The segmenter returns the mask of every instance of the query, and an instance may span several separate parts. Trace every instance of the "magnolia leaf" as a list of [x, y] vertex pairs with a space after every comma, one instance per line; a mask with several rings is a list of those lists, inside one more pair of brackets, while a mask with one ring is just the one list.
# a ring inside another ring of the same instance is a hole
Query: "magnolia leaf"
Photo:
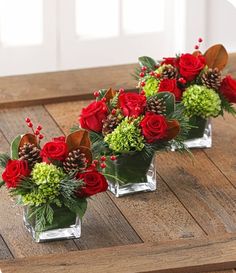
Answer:
[[82, 146], [87, 147], [89, 150], [91, 147], [91, 143], [89, 138], [89, 134], [88, 131], [84, 130], [81, 129], [81, 130], [76, 131], [68, 135], [66, 139], [66, 142], [68, 146], [69, 151], [76, 150], [74, 149], [79, 149], [81, 145]]
[[[175, 110], [175, 96], [171, 93], [167, 91], [163, 92], [159, 92], [154, 96], [159, 100], [163, 100], [163, 101], [165, 104], [166, 109], [164, 113], [166, 115], [168, 115], [174, 112]], [[152, 98], [153, 98], [153, 96], [149, 97]]]
[[165, 140], [169, 140], [168, 141], [175, 138], [179, 133], [180, 131], [180, 125], [178, 121], [177, 120], [173, 120], [171, 121], [167, 121], [168, 128], [167, 131], [167, 137], [166, 135]]
[[80, 146], [79, 148], [81, 153], [85, 154], [85, 156], [88, 161], [88, 165], [90, 165], [92, 162], [92, 153], [90, 149], [90, 148], [84, 146]]
[[14, 159], [18, 159], [19, 157], [18, 152], [19, 146], [21, 139], [21, 135], [19, 135], [12, 141], [11, 146], [11, 158]]
[[111, 88], [109, 88], [106, 93], [104, 97], [106, 98], [106, 101], [110, 101], [111, 100], [116, 96], [117, 92], [117, 91]]
[[204, 55], [206, 60], [206, 65], [210, 68], [217, 68], [220, 70], [221, 70], [226, 66], [228, 59], [228, 54], [226, 50], [223, 45], [219, 44], [216, 44], [208, 49], [205, 53]]
[[155, 60], [150, 57], [146, 56], [142, 56], [138, 58], [139, 65], [142, 67], [145, 66], [151, 70], [155, 70], [156, 68], [156, 64], [157, 64]]
[[21, 147], [25, 144], [29, 143], [30, 144], [34, 144], [36, 146], [38, 145], [38, 141], [36, 136], [30, 133], [28, 133], [26, 134], [22, 136], [21, 135], [21, 139], [19, 143], [18, 152], [20, 148]]

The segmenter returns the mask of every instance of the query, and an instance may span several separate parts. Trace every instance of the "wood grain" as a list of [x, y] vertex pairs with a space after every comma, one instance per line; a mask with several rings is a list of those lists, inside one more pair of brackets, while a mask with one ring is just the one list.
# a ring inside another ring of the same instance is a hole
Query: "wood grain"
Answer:
[[1, 235], [0, 236], [0, 260], [13, 258], [13, 257], [8, 247], [3, 239]]
[[232, 115], [226, 114], [224, 118], [220, 117], [212, 120], [213, 126], [213, 149], [206, 149], [205, 152], [210, 160], [215, 164], [228, 179], [236, 188], [236, 129], [236, 119]]
[[37, 258], [33, 257], [28, 259], [18, 259], [10, 261], [4, 261], [0, 262], [0, 267], [3, 273], [14, 273], [17, 267], [17, 273], [59, 273], [63, 272], [70, 273], [123, 273], [155, 273], [193, 273], [227, 269], [233, 269], [236, 265], [236, 236], [228, 238], [217, 238], [205, 240], [185, 240], [165, 243], [153, 244], [141, 244], [130, 246], [124, 246], [79, 252], [74, 252], [57, 255], [50, 255]]
[[207, 234], [212, 235], [222, 234], [229, 232], [236, 232], [236, 190], [232, 185], [212, 162], [208, 160], [207, 156], [200, 150], [193, 151], [194, 157], [194, 165], [188, 156], [185, 156], [174, 153], [171, 156], [166, 153], [161, 154], [157, 157], [158, 165], [158, 171], [161, 176], [178, 198], [184, 205], [199, 224], [203, 228]]
[[[201, 237], [206, 235], [191, 216], [159, 177], [158, 180], [159, 186], [157, 191], [152, 193], [138, 194], [118, 199], [110, 195], [113, 201], [119, 208], [133, 227], [138, 233], [144, 242], [158, 241], [172, 239], [195, 237]], [[76, 102], [55, 104], [45, 105], [46, 108], [59, 126], [64, 132], [68, 133], [72, 125], [76, 123], [78, 115], [83, 107], [89, 103], [86, 101], [84, 102]]]
[[78, 99], [87, 99], [92, 97], [93, 91], [102, 88], [107, 88], [112, 87], [116, 88], [123, 87], [127, 89], [132, 89], [136, 86], [136, 82], [130, 74], [134, 71], [134, 67], [138, 64], [132, 64], [128, 65], [123, 65], [106, 67], [75, 70], [57, 72], [53, 72], [36, 74], [16, 76], [0, 77], [0, 108], [7, 107], [15, 107], [62, 101]]
[[[89, 208], [84, 218], [82, 237], [75, 241], [77, 245], [72, 241], [68, 241], [45, 244], [34, 244], [30, 238], [30, 235], [26, 233], [22, 224], [22, 214], [21, 209], [15, 206], [14, 200], [10, 200], [5, 191], [0, 191], [0, 198], [2, 204], [1, 217], [6, 220], [0, 223], [0, 229], [6, 240], [8, 245], [16, 257], [34, 255], [52, 252], [62, 252], [70, 250], [77, 250], [77, 246], [81, 249], [94, 248], [118, 245], [138, 243], [142, 242], [139, 237], [110, 199], [107, 194], [101, 194], [89, 200]], [[10, 111], [6, 109], [0, 111], [0, 129], [4, 132], [8, 141], [12, 140], [16, 135], [27, 130], [24, 120], [26, 116], [31, 117], [32, 121], [35, 125], [42, 124], [45, 137], [45, 141], [53, 137], [62, 135], [62, 131], [58, 127], [43, 106], [34, 106], [36, 107], [15, 108]], [[20, 226], [20, 230], [16, 229], [13, 233], [9, 232], [15, 224]], [[8, 217], [13, 213], [12, 220]], [[7, 152], [8, 146], [3, 148]]]

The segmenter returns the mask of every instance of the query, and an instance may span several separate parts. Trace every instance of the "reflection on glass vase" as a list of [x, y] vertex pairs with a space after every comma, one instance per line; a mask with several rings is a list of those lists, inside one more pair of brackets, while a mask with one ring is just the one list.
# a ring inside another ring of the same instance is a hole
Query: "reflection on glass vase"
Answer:
[[123, 154], [117, 157], [116, 161], [107, 160], [107, 166], [104, 171], [109, 185], [109, 190], [117, 197], [138, 192], [156, 191], [156, 173], [155, 156], [148, 158], [144, 161], [142, 157], [137, 153], [133, 154]]
[[36, 224], [36, 219], [34, 214], [33, 216], [30, 207], [24, 206], [23, 217], [24, 224], [27, 229], [31, 234], [35, 242], [41, 242], [57, 240], [68, 239], [79, 238], [81, 235], [81, 221], [78, 215], [77, 215], [64, 206], [60, 207], [53, 207], [54, 213], [53, 220], [52, 224], [45, 226], [43, 230], [38, 231], [38, 228]]
[[212, 146], [212, 127], [211, 120], [210, 118], [206, 119], [199, 117], [193, 116], [190, 120], [190, 124], [194, 127], [189, 131], [187, 139], [184, 143], [188, 148], [211, 148]]

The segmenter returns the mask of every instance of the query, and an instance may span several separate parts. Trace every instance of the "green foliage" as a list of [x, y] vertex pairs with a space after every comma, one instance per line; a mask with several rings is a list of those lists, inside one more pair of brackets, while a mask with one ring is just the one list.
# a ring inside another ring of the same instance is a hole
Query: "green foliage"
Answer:
[[139, 119], [134, 119], [126, 117], [115, 129], [112, 133], [108, 134], [104, 139], [105, 142], [108, 143], [110, 149], [116, 152], [121, 153], [127, 153], [133, 151], [141, 151], [144, 147], [144, 138], [141, 133], [141, 129], [139, 127]]
[[74, 124], [70, 129], [70, 133], [72, 133], [81, 129], [80, 125], [76, 124]]
[[190, 117], [195, 115], [198, 116], [205, 118], [211, 117], [215, 117], [219, 115], [221, 110], [221, 100], [218, 94], [212, 89], [210, 89], [204, 86], [195, 85], [191, 85], [193, 86], [188, 87], [183, 94], [183, 98], [182, 102], [185, 107], [185, 111], [186, 115]]
[[222, 94], [219, 94], [221, 99], [221, 105], [222, 109], [221, 114], [222, 115], [224, 114], [223, 110], [234, 116], [236, 116], [236, 110], [233, 105], [233, 104], [228, 101]]
[[145, 94], [147, 97], [154, 96], [156, 94], [157, 94], [159, 86], [160, 81], [154, 77], [149, 76], [146, 81], [146, 83], [144, 87], [143, 88], [144, 92], [145, 90]]
[[19, 144], [21, 139], [21, 135], [19, 135], [12, 141], [11, 146], [11, 158], [14, 159], [18, 159], [19, 157], [18, 152]]
[[4, 184], [5, 186], [5, 182], [4, 181], [0, 181], [0, 189]]
[[112, 154], [112, 152], [109, 148], [108, 144], [104, 142], [104, 139], [102, 134], [99, 134], [93, 131], [91, 131], [89, 132], [91, 143], [92, 141], [92, 151], [93, 155], [95, 158], [98, 157], [103, 154]]
[[117, 92], [113, 99], [110, 101], [110, 105], [111, 109], [116, 108], [117, 108], [119, 99], [119, 93]]
[[5, 168], [7, 164], [7, 163], [10, 159], [10, 156], [8, 154], [4, 153], [2, 154], [0, 154], [0, 167]]
[[138, 58], [138, 61], [141, 67], [145, 66], [150, 70], [155, 70], [156, 67], [155, 67], [157, 63], [156, 62], [155, 60], [150, 57], [146, 56], [142, 56]]
[[102, 100], [102, 99], [105, 95], [107, 91], [107, 89], [101, 89], [97, 92], [99, 92], [99, 95], [96, 100], [98, 101]]

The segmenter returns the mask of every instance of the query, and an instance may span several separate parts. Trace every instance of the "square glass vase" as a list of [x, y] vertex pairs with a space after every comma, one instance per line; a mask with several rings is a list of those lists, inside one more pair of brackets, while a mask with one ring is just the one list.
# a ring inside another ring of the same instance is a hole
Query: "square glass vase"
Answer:
[[120, 197], [125, 195], [132, 194], [139, 192], [147, 192], [156, 190], [156, 173], [155, 156], [149, 158], [144, 161], [142, 157], [137, 153], [133, 154], [125, 154], [118, 156], [117, 160], [113, 161], [109, 160], [106, 161], [106, 167], [104, 171], [108, 182], [108, 188], [116, 197]]
[[191, 129], [190, 130], [187, 137], [187, 138], [184, 142], [185, 145], [189, 148], [211, 148], [212, 146], [212, 126], [211, 119], [204, 119], [200, 117], [192, 117], [190, 120], [190, 124], [195, 127]]
[[51, 225], [47, 224], [42, 231], [37, 231], [37, 229], [34, 216], [31, 216], [32, 214], [30, 207], [25, 206], [23, 212], [23, 219], [25, 227], [29, 231], [33, 238], [35, 242], [39, 243], [40, 242], [44, 242], [58, 240], [70, 239], [79, 238], [81, 235], [81, 221], [78, 215], [72, 212], [66, 207], [62, 206], [63, 207], [53, 207], [54, 213], [53, 221]]

